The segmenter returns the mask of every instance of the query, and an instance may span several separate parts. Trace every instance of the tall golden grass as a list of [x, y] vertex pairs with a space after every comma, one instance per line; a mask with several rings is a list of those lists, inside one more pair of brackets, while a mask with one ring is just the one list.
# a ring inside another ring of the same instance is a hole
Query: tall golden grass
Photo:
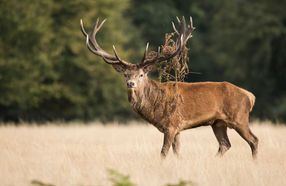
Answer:
[[227, 130], [233, 147], [222, 158], [214, 157], [219, 146], [210, 127], [203, 127], [182, 132], [181, 143], [181, 155], [179, 159], [170, 151], [168, 157], [164, 160], [160, 160], [160, 151], [163, 139], [163, 135], [152, 126], [143, 124], [139, 125], [134, 123], [124, 126], [113, 124], [104, 126], [97, 123], [87, 126], [76, 124], [65, 126], [52, 125], [44, 126], [0, 126], [0, 185], [30, 185], [32, 180], [39, 180], [45, 183], [51, 183], [58, 186], [71, 185], [112, 185], [107, 169], [113, 169], [130, 176], [130, 180], [138, 185], [155, 186], [165, 185], [169, 183], [177, 183], [181, 180], [191, 181], [198, 185], [241, 186], [267, 186], [271, 185], [275, 186], [286, 185], [286, 127], [281, 125], [272, 125], [268, 123], [260, 123], [256, 122], [251, 125], [252, 132], [260, 139], [258, 157], [257, 161], [252, 160], [250, 148], [246, 142], [233, 130]]

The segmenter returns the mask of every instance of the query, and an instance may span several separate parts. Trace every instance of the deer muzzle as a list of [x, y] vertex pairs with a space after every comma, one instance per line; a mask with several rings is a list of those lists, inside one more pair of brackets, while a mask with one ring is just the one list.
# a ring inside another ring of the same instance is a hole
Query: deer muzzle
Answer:
[[131, 81], [128, 81], [127, 84], [127, 88], [135, 88], [135, 83]]

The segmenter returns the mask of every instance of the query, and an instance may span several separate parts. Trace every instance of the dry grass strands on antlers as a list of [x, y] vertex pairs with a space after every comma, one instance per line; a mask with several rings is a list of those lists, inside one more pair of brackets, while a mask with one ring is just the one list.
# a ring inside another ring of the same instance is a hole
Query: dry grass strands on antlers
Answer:
[[[158, 64], [159, 78], [161, 82], [163, 80], [168, 81], [184, 81], [185, 78], [188, 73], [189, 75], [189, 70], [188, 63], [189, 59], [187, 55], [189, 50], [184, 44], [183, 48], [180, 53], [176, 56], [166, 61], [163, 61]], [[158, 55], [163, 56], [168, 56], [172, 54], [176, 49], [176, 42], [171, 38], [175, 35], [175, 31], [174, 33], [166, 34], [165, 37], [165, 43], [162, 47], [161, 53]], [[156, 57], [158, 52], [152, 51], [150, 51], [147, 57], [148, 59], [152, 59], [152, 58]]]

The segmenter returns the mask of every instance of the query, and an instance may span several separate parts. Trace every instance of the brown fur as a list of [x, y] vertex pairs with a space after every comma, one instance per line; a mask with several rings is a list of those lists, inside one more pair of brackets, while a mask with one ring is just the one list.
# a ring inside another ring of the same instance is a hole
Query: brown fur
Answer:
[[218, 155], [223, 155], [231, 146], [226, 132], [228, 127], [233, 128], [248, 142], [251, 148], [253, 157], [255, 158], [257, 151], [258, 140], [250, 131], [248, 122], [249, 114], [255, 102], [255, 98], [253, 94], [228, 82], [213, 82], [193, 83], [173, 82], [159, 83], [146, 77], [143, 84], [137, 87], [128, 89], [128, 99], [134, 111], [142, 118], [153, 125], [164, 134], [164, 142], [161, 153], [164, 158], [166, 156], [171, 145], [176, 155], [179, 150], [179, 133], [184, 130], [201, 126], [211, 125], [219, 144], [219, 148]]

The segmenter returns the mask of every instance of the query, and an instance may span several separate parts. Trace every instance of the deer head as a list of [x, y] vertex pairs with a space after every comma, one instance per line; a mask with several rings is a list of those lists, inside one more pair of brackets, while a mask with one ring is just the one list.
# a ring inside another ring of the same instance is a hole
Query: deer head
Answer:
[[108, 64], [112, 65], [115, 70], [119, 72], [123, 73], [126, 80], [126, 84], [128, 89], [134, 89], [141, 86], [148, 78], [148, 72], [152, 71], [157, 63], [163, 61], [168, 60], [174, 57], [179, 53], [190, 37], [192, 37], [191, 32], [195, 29], [192, 23], [192, 19], [190, 16], [190, 25], [186, 26], [186, 22], [184, 16], [181, 21], [177, 16], [177, 20], [179, 25], [179, 32], [176, 28], [174, 23], [172, 21], [172, 24], [174, 31], [178, 36], [176, 43], [176, 49], [172, 52], [168, 54], [164, 54], [161, 50], [161, 47], [158, 47], [158, 51], [154, 57], [147, 57], [148, 51], [149, 43], [147, 43], [143, 57], [140, 63], [134, 64], [128, 62], [120, 58], [118, 54], [114, 45], [113, 44], [113, 49], [114, 55], [112, 55], [103, 50], [98, 44], [96, 40], [96, 35], [102, 27], [106, 20], [105, 18], [99, 25], [99, 20], [98, 18], [91, 34], [87, 34], [84, 28], [82, 19], [80, 22], [81, 30], [86, 39], [86, 44], [89, 50], [96, 55], [102, 57], [104, 61]]

